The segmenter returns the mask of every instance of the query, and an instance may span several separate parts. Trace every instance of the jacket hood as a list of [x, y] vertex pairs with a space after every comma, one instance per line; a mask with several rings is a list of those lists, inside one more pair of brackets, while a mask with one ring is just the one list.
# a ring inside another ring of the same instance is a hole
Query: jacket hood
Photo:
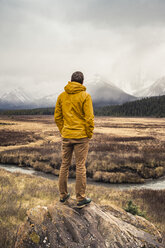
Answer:
[[81, 84], [77, 82], [70, 82], [69, 80], [68, 84], [64, 87], [64, 90], [69, 94], [74, 94], [78, 93], [82, 91], [86, 91], [86, 87]]

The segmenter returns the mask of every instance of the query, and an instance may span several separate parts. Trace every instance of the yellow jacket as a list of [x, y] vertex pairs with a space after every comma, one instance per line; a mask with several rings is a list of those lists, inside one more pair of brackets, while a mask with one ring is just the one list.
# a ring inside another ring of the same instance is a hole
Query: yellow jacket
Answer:
[[54, 117], [55, 121], [62, 136], [64, 138], [78, 139], [87, 137], [91, 138], [93, 134], [94, 124], [94, 118], [92, 101], [91, 97], [86, 91], [86, 87], [81, 84], [77, 82], [68, 82], [68, 84], [64, 87], [65, 91], [59, 95], [56, 104], [55, 108]]

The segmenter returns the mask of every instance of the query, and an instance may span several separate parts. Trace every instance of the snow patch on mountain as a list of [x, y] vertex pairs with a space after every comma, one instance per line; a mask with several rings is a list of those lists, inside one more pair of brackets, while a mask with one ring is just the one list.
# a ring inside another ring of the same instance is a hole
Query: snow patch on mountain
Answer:
[[[136, 100], [136, 97], [133, 96], [125, 92], [118, 87], [113, 84], [112, 82], [104, 80], [101, 76], [97, 75], [96, 75], [92, 78], [90, 78], [87, 82], [83, 82], [87, 89], [87, 92], [91, 95], [93, 102], [94, 106], [100, 106], [116, 104], [120, 104], [124, 102]], [[24, 89], [20, 88], [16, 88], [18, 89], [13, 89], [10, 91], [8, 91], [1, 96], [0, 101], [0, 107], [1, 109], [6, 108], [4, 109], [25, 108], [29, 108], [50, 107], [55, 107], [58, 95], [62, 92], [60, 91], [56, 91], [51, 94], [43, 96], [42, 95], [38, 98], [35, 98], [30, 95], [27, 94]]]
[[106, 81], [101, 77], [97, 75], [98, 76], [94, 76], [93, 79], [89, 80], [88, 82], [85, 86], [87, 87], [87, 91], [91, 96], [94, 104], [99, 106], [100, 105], [120, 104], [127, 101], [131, 101], [136, 100], [136, 97], [132, 96], [133, 95], [128, 94], [111, 82]]
[[150, 86], [146, 88], [144, 88], [139, 91], [135, 92], [135, 95], [139, 97], [145, 97], [158, 96], [165, 95], [165, 77], [162, 77], [159, 79]]
[[22, 103], [25, 104], [23, 103], [31, 102], [32, 100], [24, 91], [23, 89], [19, 87], [20, 88], [13, 89], [10, 91], [6, 92], [1, 96], [0, 100], [4, 102]]

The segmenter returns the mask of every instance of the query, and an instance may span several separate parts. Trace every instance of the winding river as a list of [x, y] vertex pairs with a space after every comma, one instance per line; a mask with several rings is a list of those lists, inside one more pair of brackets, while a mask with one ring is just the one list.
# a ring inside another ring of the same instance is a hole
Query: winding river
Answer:
[[[145, 183], [141, 184], [129, 184], [131, 183], [123, 184], [112, 184], [95, 182], [90, 179], [87, 180], [89, 184], [97, 186], [102, 186], [108, 188], [112, 188], [121, 190], [132, 189], [140, 189], [145, 188], [149, 189], [158, 190], [165, 189], [165, 177], [162, 178], [154, 180], [149, 180]], [[58, 180], [58, 177], [52, 174], [48, 174], [43, 172], [37, 171], [34, 170], [34, 169], [26, 167], [19, 167], [15, 165], [8, 165], [0, 164], [0, 168], [4, 169], [13, 173], [18, 172], [25, 174], [29, 174], [45, 178], [52, 180]], [[69, 177], [68, 183], [73, 182], [76, 180], [74, 179], [70, 179]]]

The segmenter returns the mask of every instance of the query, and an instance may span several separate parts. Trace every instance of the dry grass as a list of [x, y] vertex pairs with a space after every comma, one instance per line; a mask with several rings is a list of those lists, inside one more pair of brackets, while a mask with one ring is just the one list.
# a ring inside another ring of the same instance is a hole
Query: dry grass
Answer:
[[21, 132], [17, 131], [13, 131], [2, 129], [1, 128], [0, 133], [1, 146], [8, 146], [20, 144], [24, 145], [28, 143], [34, 142], [39, 139], [40, 139], [40, 137], [34, 134], [36, 133], [32, 132], [25, 132], [27, 131]]
[[[59, 200], [58, 188], [57, 181], [53, 181], [46, 179], [41, 178], [30, 175], [25, 175], [18, 173], [11, 173], [4, 170], [0, 169], [0, 203], [0, 247], [7, 248], [14, 247], [14, 245], [19, 225], [25, 221], [26, 213], [27, 209], [40, 205], [42, 206], [44, 205], [53, 204]], [[145, 213], [145, 216], [148, 220], [153, 222], [163, 235], [165, 235], [165, 227], [164, 223], [165, 217], [165, 190], [154, 191], [149, 189], [137, 190], [127, 190], [123, 191], [105, 187], [97, 185], [87, 185], [87, 195], [92, 198], [92, 200], [101, 205], [108, 205], [113, 204], [120, 207], [124, 209], [127, 205], [130, 200], [137, 206], [138, 206], [139, 210]], [[75, 198], [75, 183], [71, 182], [68, 186], [69, 192], [71, 193], [71, 197]]]
[[58, 193], [57, 187], [57, 183], [52, 182], [48, 182], [48, 180], [43, 179], [28, 175], [22, 175], [18, 173], [12, 174], [3, 170], [0, 170], [0, 204], [0, 247], [7, 248], [13, 248], [16, 238], [17, 231], [20, 224], [25, 220], [26, 214], [26, 210], [37, 205], [46, 205], [51, 203], [55, 199], [57, 199]]
[[[123, 118], [97, 117], [95, 120], [95, 132], [93, 138], [90, 142], [90, 147], [87, 162], [87, 175], [97, 181], [103, 181], [108, 183], [135, 182], [142, 182], [148, 178], [158, 178], [165, 174], [165, 123], [164, 119], [148, 118]], [[30, 166], [40, 170], [58, 175], [61, 162], [61, 152], [60, 135], [54, 123], [53, 116], [0, 116], [0, 163], [17, 164], [20, 166]], [[58, 195], [57, 182], [53, 182], [47, 179], [43, 179], [28, 175], [12, 174], [0, 169], [0, 243], [3, 248], [14, 246], [15, 239], [18, 226], [25, 220], [25, 214], [27, 209], [37, 205], [46, 205], [58, 200]], [[153, 222], [165, 236], [165, 227], [164, 223], [165, 217], [165, 190], [156, 191], [152, 190], [134, 190], [122, 191], [106, 188], [102, 186], [95, 186], [89, 185], [87, 188], [87, 194], [97, 203], [104, 205], [113, 204], [125, 208], [130, 200], [139, 207], [141, 211], [146, 212], [146, 218]], [[75, 164], [73, 159], [73, 163], [70, 169], [70, 177], [75, 177]], [[69, 190], [74, 196], [74, 183], [69, 183]]]
[[[119, 182], [117, 183], [142, 182], [149, 178], [155, 179], [165, 175], [165, 123], [164, 119], [148, 118], [125, 118], [97, 117], [95, 120], [95, 132], [93, 138], [90, 142], [90, 147], [87, 162], [87, 176], [92, 178], [97, 181], [110, 183]], [[61, 150], [60, 135], [54, 123], [53, 116], [12, 116], [8, 117], [0, 116], [0, 137], [1, 141], [0, 152], [0, 163], [17, 164], [20, 166], [30, 166], [38, 170], [40, 170], [58, 175], [61, 162]], [[75, 177], [75, 164], [73, 160], [73, 164], [70, 168], [70, 177]]]

